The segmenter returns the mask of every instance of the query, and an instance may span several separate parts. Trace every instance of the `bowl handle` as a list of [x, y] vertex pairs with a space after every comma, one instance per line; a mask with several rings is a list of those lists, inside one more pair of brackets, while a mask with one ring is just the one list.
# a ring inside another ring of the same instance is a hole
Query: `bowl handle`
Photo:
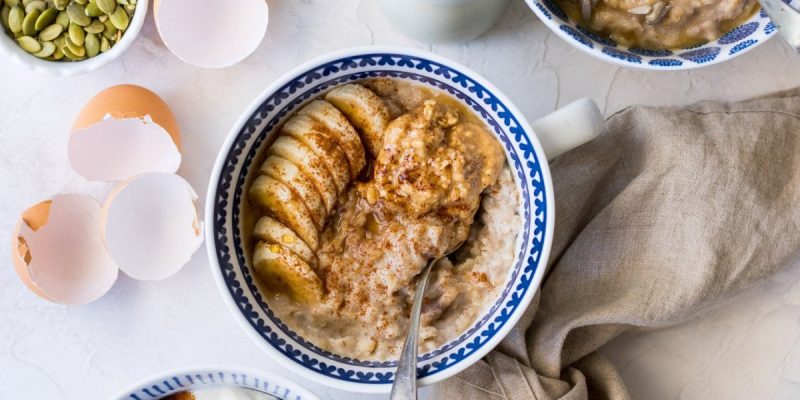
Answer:
[[540, 141], [547, 159], [550, 160], [567, 151], [579, 146], [600, 135], [605, 129], [605, 124], [603, 116], [595, 102], [588, 98], [582, 98], [567, 105], [539, 119], [532, 124], [533, 130]]

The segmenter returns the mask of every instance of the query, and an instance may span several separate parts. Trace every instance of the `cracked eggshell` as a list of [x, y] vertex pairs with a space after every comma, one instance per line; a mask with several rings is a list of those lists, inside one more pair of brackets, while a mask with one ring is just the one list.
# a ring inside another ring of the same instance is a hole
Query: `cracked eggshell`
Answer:
[[20, 278], [34, 293], [47, 300], [64, 304], [83, 304], [91, 302], [108, 292], [118, 277], [118, 268], [107, 252], [103, 244], [100, 227], [101, 209], [100, 203], [91, 196], [79, 194], [65, 194], [37, 204], [24, 212], [12, 235], [12, 257], [15, 268]]
[[163, 41], [172, 53], [186, 63], [205, 68], [224, 68], [238, 63], [254, 52], [261, 42], [267, 30], [268, 20], [268, 6], [266, 0], [155, 0], [154, 5], [154, 13], [157, 29]]
[[73, 169], [84, 178], [94, 181], [121, 181], [142, 173], [155, 172], [176, 172], [181, 162], [181, 144], [180, 131], [175, 117], [165, 102], [155, 93], [145, 88], [134, 85], [117, 85], [109, 88], [99, 93], [86, 104], [77, 117], [73, 125], [68, 145], [68, 156]]
[[132, 278], [140, 280], [159, 280], [164, 279], [178, 272], [199, 248], [203, 241], [202, 226], [195, 203], [197, 196], [189, 184], [181, 176], [165, 173], [148, 173], [133, 178], [120, 184], [111, 194], [104, 204], [102, 218], [103, 234], [106, 246], [111, 256], [123, 271]]

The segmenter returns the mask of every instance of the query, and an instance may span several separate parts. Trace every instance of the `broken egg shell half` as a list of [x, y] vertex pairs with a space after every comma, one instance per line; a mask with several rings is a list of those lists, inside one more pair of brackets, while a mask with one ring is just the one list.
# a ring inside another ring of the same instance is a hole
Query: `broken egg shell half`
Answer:
[[181, 162], [180, 144], [180, 133], [176, 119], [167, 105], [160, 97], [148, 89], [134, 85], [119, 85], [104, 90], [91, 99], [84, 107], [76, 119], [71, 132], [68, 145], [68, 157], [73, 168], [78, 174], [91, 181], [121, 181], [136, 175], [151, 172], [164, 172], [175, 173]]
[[106, 248], [121, 270], [131, 277], [138, 280], [159, 280], [164, 279], [178, 272], [201, 246], [203, 239], [202, 231], [203, 227], [199, 219], [196, 205], [197, 195], [188, 183], [178, 175], [166, 173], [148, 173], [133, 178], [120, 184], [110, 195], [103, 206], [102, 219]]
[[108, 292], [118, 277], [118, 267], [105, 250], [101, 233], [100, 224], [102, 208], [99, 202], [91, 196], [79, 194], [63, 194], [38, 204], [25, 211], [12, 236], [12, 257], [15, 268], [20, 278], [34, 293], [47, 300], [64, 304], [84, 304], [94, 301]]
[[254, 52], [263, 40], [267, 30], [269, 15], [267, 2], [263, 0], [154, 0], [154, 17], [159, 34], [165, 44], [173, 54], [186, 63], [204, 68], [224, 68], [238, 63]]

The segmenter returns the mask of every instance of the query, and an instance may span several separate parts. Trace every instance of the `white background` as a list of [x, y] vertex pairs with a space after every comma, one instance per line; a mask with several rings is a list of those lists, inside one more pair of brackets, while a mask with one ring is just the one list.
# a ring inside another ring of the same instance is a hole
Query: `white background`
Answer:
[[[94, 73], [65, 79], [38, 75], [0, 58], [0, 242], [0, 336], [0, 399], [105, 399], [132, 382], [165, 369], [197, 363], [227, 363], [262, 368], [301, 382], [257, 348], [229, 315], [212, 280], [205, 252], [201, 250], [179, 274], [163, 282], [141, 283], [122, 276], [107, 296], [90, 305], [71, 307], [50, 304], [34, 296], [18, 280], [9, 261], [10, 234], [22, 210], [76, 183], [66, 160], [66, 138], [74, 116], [94, 93], [114, 84], [137, 83], [156, 91], [170, 104], [183, 129], [184, 159], [180, 172], [203, 195], [217, 149], [242, 110], [272, 81], [305, 60], [332, 50], [370, 44], [390, 44], [425, 49], [466, 64], [492, 81], [532, 120], [584, 95], [595, 99], [607, 115], [630, 104], [679, 105], [705, 99], [738, 100], [800, 85], [800, 57], [793, 54], [777, 38], [730, 62], [690, 72], [650, 72], [625, 70], [588, 57], [552, 34], [520, 0], [515, 1], [498, 25], [479, 39], [462, 45], [429, 45], [406, 38], [389, 25], [371, 1], [304, 1], [270, 0], [270, 23], [267, 37], [255, 54], [235, 67], [221, 70], [204, 70], [185, 65], [163, 47], [149, 15], [141, 36], [121, 58]], [[800, 262], [770, 280], [684, 325], [656, 332], [624, 335], [602, 351], [618, 365], [635, 399], [800, 399]], [[356, 399], [383, 398], [348, 394], [303, 381], [324, 399]]]

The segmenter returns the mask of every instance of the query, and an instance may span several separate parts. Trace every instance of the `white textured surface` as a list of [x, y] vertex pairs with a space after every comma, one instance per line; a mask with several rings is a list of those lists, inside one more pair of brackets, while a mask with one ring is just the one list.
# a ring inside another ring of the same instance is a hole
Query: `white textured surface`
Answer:
[[[9, 260], [10, 233], [22, 209], [56, 192], [84, 188], [69, 169], [65, 153], [68, 129], [83, 103], [103, 88], [118, 83], [137, 83], [153, 89], [171, 105], [184, 131], [184, 161], [180, 172], [203, 194], [216, 151], [241, 110], [274, 79], [301, 62], [328, 51], [356, 45], [391, 44], [427, 49], [466, 64], [486, 76], [510, 97], [532, 120], [582, 96], [594, 97], [607, 115], [630, 104], [677, 105], [704, 99], [738, 100], [800, 85], [800, 59], [776, 39], [727, 64], [691, 72], [657, 73], [623, 70], [590, 58], [551, 34], [519, 0], [515, 1], [498, 26], [477, 40], [463, 45], [430, 46], [406, 38], [387, 24], [371, 1], [297, 1], [271, 0], [269, 34], [255, 54], [237, 66], [222, 70], [202, 70], [185, 65], [162, 46], [149, 15], [142, 33], [131, 49], [115, 62], [91, 74], [69, 78], [42, 77], [0, 58], [0, 181], [3, 193], [0, 203], [0, 295], [0, 399], [104, 399], [139, 378], [170, 368], [195, 363], [228, 363], [262, 368], [301, 381], [261, 353], [227, 313], [209, 272], [205, 252], [200, 251], [178, 275], [159, 283], [137, 282], [123, 276], [107, 296], [88, 306], [62, 307], [38, 299], [19, 282]], [[663, 331], [622, 337], [603, 351], [619, 365], [636, 399], [800, 399], [800, 262], [766, 283], [686, 324]], [[326, 399], [357, 399], [382, 398], [345, 394], [308, 383], [308, 387]]]

